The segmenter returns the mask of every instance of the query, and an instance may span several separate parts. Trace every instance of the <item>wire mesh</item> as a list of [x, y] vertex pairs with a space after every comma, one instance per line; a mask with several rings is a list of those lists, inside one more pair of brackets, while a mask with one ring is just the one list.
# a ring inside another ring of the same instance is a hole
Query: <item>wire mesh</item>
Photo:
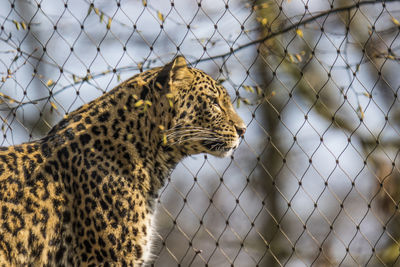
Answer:
[[195, 67], [205, 70], [226, 87], [248, 128], [240, 146], [231, 158], [219, 159], [206, 155], [193, 156], [179, 164], [161, 193], [158, 201], [156, 242], [153, 250], [154, 266], [400, 266], [400, 172], [399, 168], [400, 138], [399, 56], [400, 38], [400, 1], [317, 0], [260, 0], [256, 1], [222, 0], [133, 1], [77, 0], [1, 0], [0, 21], [0, 89], [1, 145], [6, 146], [41, 138], [65, 114], [105, 93], [121, 81], [144, 70], [167, 63], [180, 53]]

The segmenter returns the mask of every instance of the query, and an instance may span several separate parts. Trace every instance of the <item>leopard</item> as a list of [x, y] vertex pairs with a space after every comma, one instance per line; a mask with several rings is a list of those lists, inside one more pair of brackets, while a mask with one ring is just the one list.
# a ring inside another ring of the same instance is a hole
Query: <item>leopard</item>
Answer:
[[177, 56], [166, 65], [141, 72], [121, 83], [107, 93], [69, 113], [41, 139], [6, 147], [0, 147], [0, 266], [144, 266], [152, 259], [155, 212], [159, 191], [169, 178], [173, 169], [184, 157], [204, 153], [219, 157], [229, 156], [238, 146], [246, 130], [245, 124], [234, 108], [226, 88], [201, 70], [191, 67], [183, 56]]

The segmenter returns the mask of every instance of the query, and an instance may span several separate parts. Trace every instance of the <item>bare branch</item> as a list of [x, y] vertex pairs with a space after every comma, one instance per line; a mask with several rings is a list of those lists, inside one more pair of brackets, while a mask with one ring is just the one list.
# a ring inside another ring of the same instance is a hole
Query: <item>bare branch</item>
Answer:
[[352, 10], [361, 6], [368, 5], [372, 5], [380, 3], [384, 5], [388, 2], [400, 2], [400, 0], [369, 0], [367, 1], [360, 1], [352, 5], [331, 9], [320, 13], [316, 15], [312, 15], [308, 18], [300, 21], [276, 32], [271, 32], [265, 36], [243, 45], [237, 47], [237, 48], [233, 49], [226, 53], [202, 59], [195, 61], [195, 63], [222, 58], [226, 57], [233, 54], [233, 53], [248, 47], [261, 43], [290, 31], [296, 29], [300, 26], [305, 25], [314, 21], [322, 17], [328, 16], [328, 15]]

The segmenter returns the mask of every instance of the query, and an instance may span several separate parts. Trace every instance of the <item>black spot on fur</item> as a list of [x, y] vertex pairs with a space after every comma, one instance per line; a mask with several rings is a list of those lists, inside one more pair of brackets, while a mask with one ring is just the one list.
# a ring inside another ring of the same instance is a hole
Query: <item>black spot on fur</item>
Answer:
[[96, 258], [98, 262], [103, 262], [103, 258], [99, 250], [95, 250]]
[[57, 156], [60, 163], [64, 168], [68, 168], [69, 164], [69, 153], [67, 148], [66, 147], [62, 147], [57, 153]]
[[69, 128], [64, 132], [64, 136], [69, 140], [73, 140], [75, 137], [75, 135], [72, 129], [73, 128]]
[[77, 128], [78, 131], [81, 131], [86, 129], [85, 125], [83, 123], [79, 123], [76, 128]]
[[166, 70], [164, 70], [160, 72], [157, 76], [154, 84], [156, 89], [160, 90], [163, 88], [159, 88], [157, 85], [157, 83], [161, 85], [163, 87], [165, 87], [166, 82], [167, 83], [169, 76], [169, 72]]
[[101, 134], [101, 133], [98, 127], [97, 126], [93, 126], [91, 130], [93, 134], [95, 134], [97, 136]]
[[64, 211], [63, 216], [63, 222], [65, 223], [69, 223], [71, 219], [71, 215], [69, 211]]
[[140, 99], [145, 99], [149, 92], [149, 88], [147, 86], [143, 86], [142, 90], [140, 94]]
[[77, 122], [81, 120], [82, 116], [81, 114], [78, 114], [74, 116], [73, 119], [74, 122]]
[[64, 248], [66, 247], [61, 246], [60, 247], [55, 256], [56, 258], [56, 262], [60, 263], [62, 259], [66, 249]]
[[88, 240], [84, 240], [83, 245], [84, 243], [85, 248], [87, 253], [91, 253], [92, 249], [92, 245], [90, 244]]
[[187, 114], [187, 112], [185, 111], [183, 111], [180, 116], [180, 119], [183, 119]]
[[117, 260], [116, 254], [115, 253], [113, 249], [111, 248], [110, 247], [109, 252], [110, 256], [112, 260], [116, 262]]
[[108, 120], [110, 116], [110, 113], [108, 112], [103, 112], [102, 114], [98, 116], [98, 120], [101, 122], [104, 122]]
[[41, 151], [43, 155], [43, 156], [47, 158], [51, 156], [51, 150], [48, 144], [47, 143], [43, 143], [41, 146]]
[[122, 109], [118, 109], [118, 118], [119, 118], [121, 122], [125, 122], [126, 120], [125, 111]]
[[16, 151], [20, 153], [23, 153], [24, 151], [24, 149], [20, 146], [16, 146], [14, 147], [15, 151]]
[[51, 175], [53, 174], [53, 172], [51, 166], [46, 164], [44, 167], [45, 172]]
[[142, 247], [140, 245], [136, 245], [134, 246], [135, 250], [135, 256], [138, 260], [139, 259], [142, 257]]
[[75, 142], [74, 142], [70, 144], [70, 146], [72, 150], [73, 154], [74, 153], [78, 152], [79, 148], [78, 149], [79, 145]]
[[69, 120], [65, 119], [62, 120], [54, 127], [52, 129], [49, 133], [50, 134], [52, 134], [56, 132], [57, 131], [61, 130], [65, 128], [69, 125]]
[[[36, 154], [34, 157], [36, 158], [37, 163], [42, 163], [43, 161], [43, 159], [40, 154]], [[35, 167], [34, 165], [33, 167]]]
[[80, 139], [80, 141], [83, 146], [89, 143], [91, 139], [91, 136], [88, 134], [85, 134], [81, 135], [79, 139]]
[[130, 112], [132, 111], [134, 102], [134, 99], [132, 95], [129, 95], [126, 103], [127, 110]]

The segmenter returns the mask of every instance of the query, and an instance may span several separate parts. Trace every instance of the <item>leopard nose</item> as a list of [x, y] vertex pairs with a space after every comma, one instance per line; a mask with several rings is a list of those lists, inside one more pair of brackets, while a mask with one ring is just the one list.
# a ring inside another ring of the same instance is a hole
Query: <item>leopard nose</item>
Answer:
[[242, 137], [244, 134], [246, 130], [246, 127], [244, 126], [235, 126], [237, 133], [239, 136], [240, 137]]

